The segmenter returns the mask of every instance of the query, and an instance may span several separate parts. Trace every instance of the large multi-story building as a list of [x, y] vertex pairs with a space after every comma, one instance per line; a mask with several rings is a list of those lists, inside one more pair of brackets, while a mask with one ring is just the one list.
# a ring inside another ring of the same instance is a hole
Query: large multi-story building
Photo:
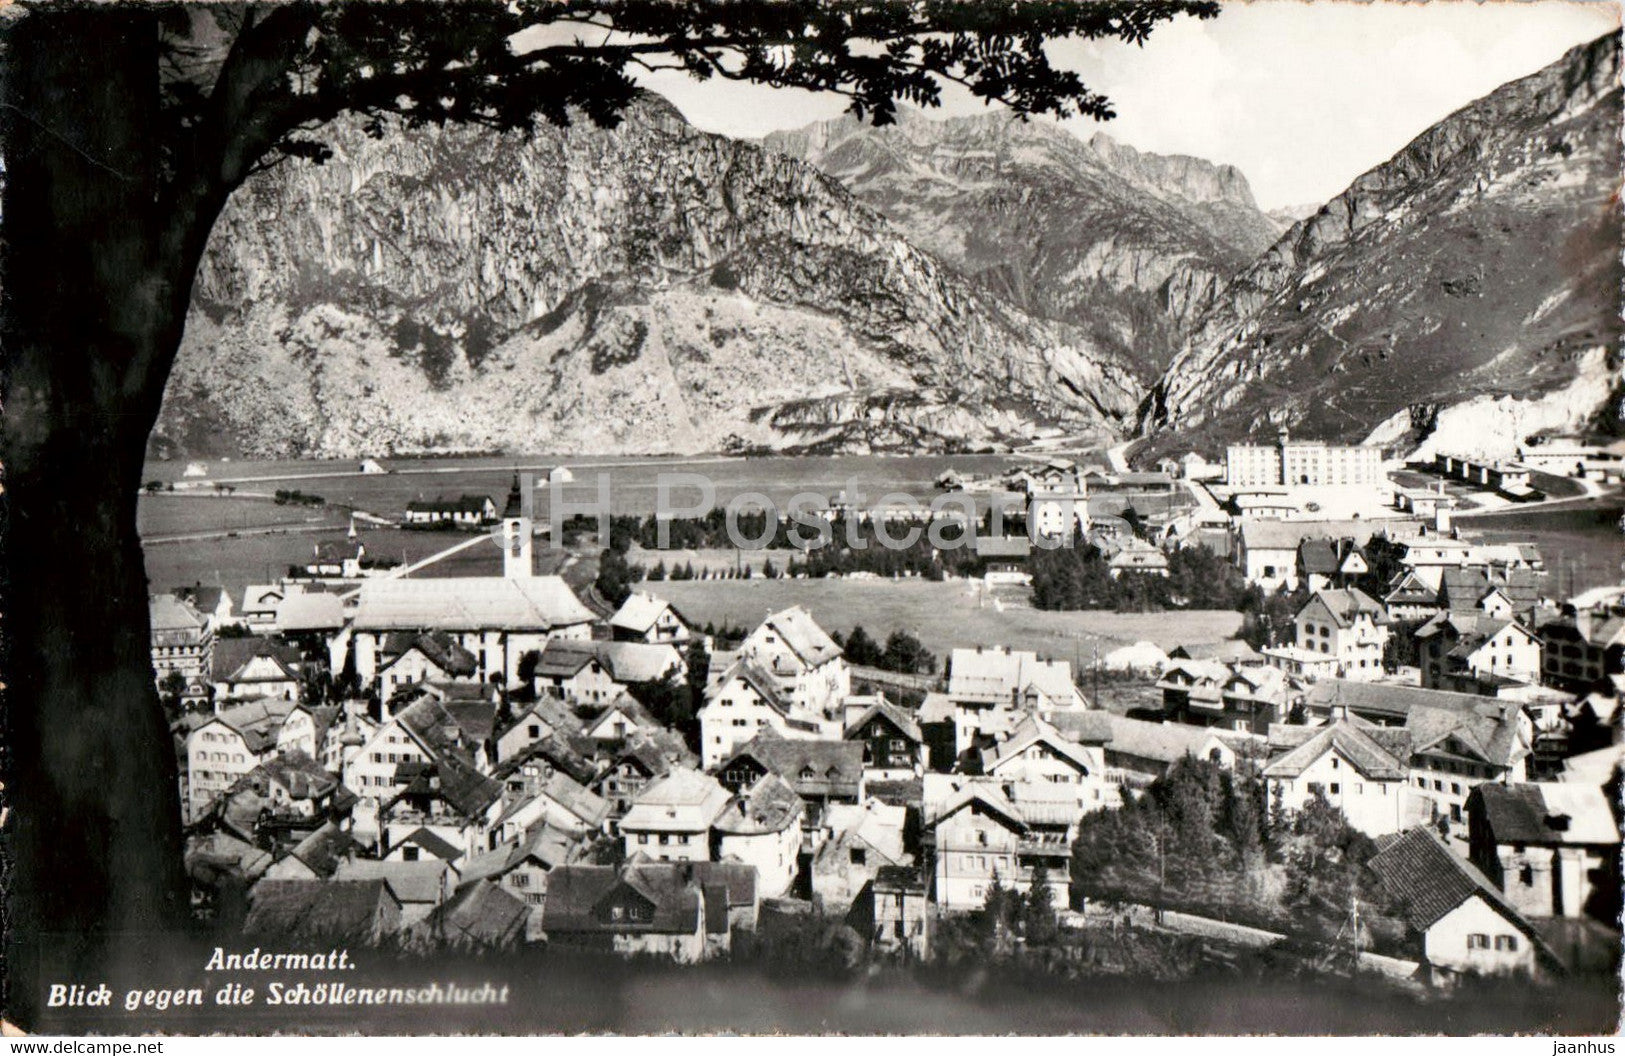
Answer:
[[1292, 440], [1284, 428], [1274, 445], [1230, 445], [1226, 454], [1226, 483], [1233, 486], [1304, 485], [1342, 485], [1375, 486], [1383, 483], [1381, 447], [1366, 445], [1329, 445], [1322, 441], [1308, 440]]

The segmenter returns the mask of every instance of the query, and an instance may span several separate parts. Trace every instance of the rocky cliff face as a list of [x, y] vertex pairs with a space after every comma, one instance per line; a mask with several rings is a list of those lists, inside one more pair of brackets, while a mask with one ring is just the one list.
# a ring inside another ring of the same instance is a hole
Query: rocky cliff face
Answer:
[[194, 308], [153, 442], [157, 450], [283, 456], [490, 450], [652, 452], [763, 448], [784, 450], [961, 449], [1017, 441], [1042, 425], [1112, 435], [1130, 423], [1142, 386], [1127, 363], [1078, 327], [1032, 316], [940, 263], [818, 169], [779, 153], [694, 130], [669, 106], [652, 97], [636, 106], [618, 130], [541, 128], [530, 138], [472, 129], [416, 130], [370, 140], [351, 124], [329, 130], [335, 156], [323, 166], [287, 161], [245, 185], [222, 217], [196, 282]]
[[928, 249], [989, 289], [1035, 314], [1084, 326], [1095, 341], [1139, 362], [1153, 375], [1177, 346], [1191, 310], [1270, 244], [1284, 226], [1259, 210], [1245, 179], [1236, 169], [1193, 158], [1145, 154], [1100, 134], [1085, 142], [1053, 123], [1038, 119], [1022, 123], [1001, 112], [943, 120], [906, 110], [897, 124], [876, 129], [847, 117], [765, 137], [766, 148], [811, 161], [891, 219], [916, 244]]
[[[1506, 85], [1427, 130], [1388, 162], [1362, 175], [1342, 194], [1293, 227], [1236, 280], [1214, 291], [1199, 308], [1191, 334], [1142, 409], [1145, 429], [1162, 437], [1154, 447], [1207, 439], [1211, 443], [1289, 425], [1308, 435], [1360, 440], [1381, 425], [1383, 440], [1417, 442], [1446, 407], [1470, 402], [1490, 414], [1501, 396], [1528, 397], [1558, 391], [1607, 392], [1607, 374], [1619, 370], [1621, 266], [1619, 36], [1613, 35], [1576, 49], [1530, 77]], [[1596, 409], [1576, 409], [1576, 428]]]

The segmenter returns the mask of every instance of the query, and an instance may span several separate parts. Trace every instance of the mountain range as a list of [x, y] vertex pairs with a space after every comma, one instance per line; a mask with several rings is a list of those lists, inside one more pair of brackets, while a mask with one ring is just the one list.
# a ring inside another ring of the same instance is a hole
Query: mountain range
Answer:
[[617, 129], [542, 127], [529, 136], [458, 127], [394, 130], [378, 139], [343, 121], [325, 132], [334, 154], [324, 166], [291, 159], [253, 178], [226, 207], [196, 280], [194, 306], [151, 447], [156, 455], [349, 456], [428, 452], [956, 451], [1004, 448], [1058, 432], [1101, 441], [1143, 433], [1149, 453], [1179, 444], [1210, 445], [1284, 424], [1317, 435], [1417, 442], [1430, 431], [1481, 427], [1462, 407], [1557, 403], [1511, 420], [1552, 425], [1595, 412], [1618, 365], [1619, 38], [1611, 35], [1451, 115], [1323, 207], [1263, 212], [1238, 170], [1198, 159], [1142, 153], [1099, 134], [1085, 142], [1052, 123], [994, 113], [937, 122], [910, 111], [882, 130], [843, 118], [749, 143], [696, 130], [658, 96], [639, 100]]

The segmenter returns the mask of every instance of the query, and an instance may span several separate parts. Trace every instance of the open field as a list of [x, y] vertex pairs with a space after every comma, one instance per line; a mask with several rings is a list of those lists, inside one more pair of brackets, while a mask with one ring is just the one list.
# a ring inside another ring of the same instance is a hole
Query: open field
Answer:
[[825, 629], [846, 631], [859, 624], [880, 641], [893, 630], [909, 630], [941, 657], [954, 647], [1005, 645], [1033, 650], [1043, 655], [1088, 664], [1097, 643], [1102, 651], [1146, 639], [1166, 649], [1182, 643], [1214, 642], [1231, 637], [1241, 625], [1240, 613], [1211, 611], [1131, 614], [1104, 612], [1048, 612], [1001, 600], [997, 607], [978, 585], [965, 581], [850, 579], [664, 581], [645, 588], [674, 603], [691, 622], [752, 626], [769, 612], [801, 603]]
[[[393, 472], [380, 475], [360, 475], [356, 463], [307, 460], [207, 463], [209, 478], [187, 480], [180, 462], [152, 462], [145, 467], [145, 479], [210, 490], [214, 481], [234, 481], [241, 490], [295, 489], [324, 497], [331, 504], [355, 507], [389, 519], [399, 518], [408, 501], [467, 493], [489, 495], [500, 504], [516, 470], [543, 471], [562, 463], [569, 466], [576, 480], [561, 486], [562, 499], [572, 504], [596, 502], [600, 473], [608, 479], [611, 509], [616, 513], [646, 514], [655, 512], [661, 476], [671, 475], [671, 503], [689, 505], [699, 502], [704, 493], [689, 477], [698, 475], [709, 481], [718, 505], [744, 493], [757, 492], [782, 505], [797, 493], [810, 492], [826, 497], [855, 486], [869, 505], [888, 492], [904, 492], [923, 505], [937, 495], [932, 482], [949, 467], [963, 474], [990, 474], [1025, 460], [1017, 455], [931, 456], [734, 457], [716, 456], [627, 459], [562, 459], [535, 456], [444, 459], [387, 459], [383, 464]], [[545, 488], [538, 488], [539, 509], [548, 510], [549, 497]]]

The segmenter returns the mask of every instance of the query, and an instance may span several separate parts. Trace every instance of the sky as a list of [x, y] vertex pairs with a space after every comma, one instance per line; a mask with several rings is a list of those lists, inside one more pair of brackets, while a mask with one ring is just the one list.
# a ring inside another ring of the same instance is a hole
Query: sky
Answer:
[[[1141, 150], [1191, 155], [1239, 167], [1265, 210], [1320, 204], [1344, 190], [1358, 175], [1388, 159], [1425, 128], [1503, 83], [1537, 71], [1571, 48], [1620, 27], [1620, 6], [1608, 0], [1433, 0], [1427, 3], [1345, 0], [1253, 0], [1226, 5], [1218, 18], [1204, 22], [1184, 16], [1155, 30], [1143, 48], [1118, 42], [1062, 42], [1052, 47], [1052, 61], [1080, 72], [1089, 87], [1110, 97], [1119, 116], [1105, 124], [1076, 118], [1067, 125], [1084, 139], [1100, 130]], [[697, 127], [733, 136], [753, 137], [837, 116], [844, 110], [845, 99], [717, 81], [696, 82], [679, 73], [646, 74], [645, 85], [668, 97]], [[962, 92], [946, 94], [940, 116], [980, 112], [984, 104]]]

